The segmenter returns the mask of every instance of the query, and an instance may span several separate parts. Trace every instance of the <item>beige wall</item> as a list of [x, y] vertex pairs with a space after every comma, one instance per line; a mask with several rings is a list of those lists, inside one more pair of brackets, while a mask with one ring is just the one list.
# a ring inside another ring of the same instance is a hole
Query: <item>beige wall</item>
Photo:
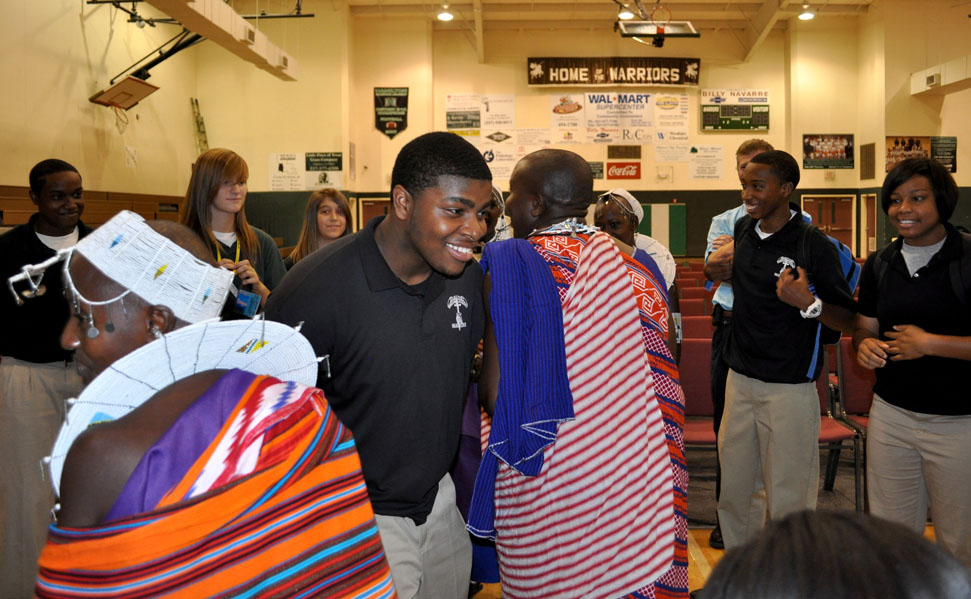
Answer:
[[[428, 20], [399, 20], [390, 21], [360, 20], [352, 23], [350, 139], [356, 146], [356, 171], [352, 189], [367, 192], [390, 192], [390, 177], [395, 157], [402, 146], [412, 139], [433, 129], [432, 27]], [[409, 87], [408, 110], [408, 127], [391, 140], [374, 128], [374, 87]]]
[[346, 152], [348, 112], [348, 50], [346, 32], [348, 21], [346, 5], [326, 2], [314, 5], [315, 18], [260, 21], [259, 28], [274, 42], [296, 58], [298, 66], [298, 81], [284, 81], [244, 61], [221, 47], [209, 42], [201, 44], [196, 48], [198, 69], [197, 83], [200, 106], [205, 120], [210, 147], [226, 147], [239, 153], [247, 162], [250, 172], [249, 189], [264, 190], [269, 188], [267, 171], [269, 154], [288, 152]]
[[[472, 32], [432, 26], [429, 20], [354, 19], [343, 2], [306, 0], [303, 11], [317, 13], [314, 19], [264, 21], [258, 26], [299, 62], [299, 81], [284, 83], [207, 41], [153, 69], [151, 82], [162, 88], [128, 113], [129, 124], [121, 127], [111, 110], [88, 103], [87, 96], [107, 85], [107, 80], [178, 31], [172, 26], [138, 29], [111, 6], [90, 7], [74, 0], [9, 0], [0, 27], [1, 74], [5, 86], [0, 113], [0, 184], [25, 184], [27, 169], [40, 158], [55, 155], [78, 164], [89, 188], [172, 194], [183, 194], [196, 148], [188, 98], [198, 96], [212, 146], [231, 147], [248, 159], [251, 190], [267, 189], [267, 156], [273, 152], [342, 151], [345, 157], [345, 188], [365, 192], [386, 192], [394, 158], [402, 145], [419, 134], [444, 127], [444, 98], [447, 93], [509, 93], [517, 95], [517, 126], [547, 126], [551, 88], [529, 88], [525, 83], [525, 58], [530, 55], [640, 55], [696, 56], [702, 58], [701, 87], [765, 87], [771, 91], [772, 128], [765, 138], [799, 157], [802, 133], [853, 132], [858, 146], [897, 133], [959, 136], [959, 183], [970, 184], [971, 174], [966, 133], [971, 125], [966, 109], [968, 94], [912, 97], [909, 93], [909, 73], [971, 51], [971, 38], [965, 35], [966, 11], [945, 0], [928, 0], [918, 12], [907, 0], [876, 0], [865, 17], [792, 21], [788, 31], [774, 31], [747, 62], [743, 47], [728, 33], [705, 31], [699, 40], [669, 40], [662, 51], [646, 48], [608, 31], [486, 31], [484, 63], [478, 63]], [[409, 86], [409, 128], [392, 140], [373, 129], [373, 90], [375, 86]], [[630, 187], [641, 189], [725, 189], [732, 182], [691, 182], [686, 165], [675, 166], [672, 181], [656, 181], [652, 146], [643, 147], [643, 179]], [[732, 171], [734, 149], [749, 133], [699, 133], [697, 90], [689, 90], [691, 143], [723, 146], [726, 176]], [[806, 173], [804, 187], [869, 187], [877, 182], [860, 182], [855, 171], [835, 171], [831, 181], [820, 171]], [[570, 146], [592, 161], [605, 159], [606, 149], [600, 145]], [[348, 152], [354, 143], [357, 167], [351, 171]], [[126, 164], [126, 146], [135, 151], [135, 166]]]
[[[169, 194], [183, 194], [188, 179], [175, 165], [190, 165], [195, 150], [189, 98], [196, 94], [196, 62], [191, 50], [176, 56], [154, 71], [149, 82], [162, 88], [127, 113], [128, 125], [121, 124], [111, 109], [88, 102], [88, 97], [109, 85], [107, 81], [180, 31], [172, 25], [140, 28], [126, 22], [127, 16], [108, 5], [90, 6], [76, 0], [4, 0], [0, 31], [0, 77], [3, 90], [0, 96], [0, 184], [26, 186], [29, 169], [40, 160], [53, 156], [72, 162], [82, 174], [85, 186], [90, 189]], [[126, 162], [126, 147], [134, 152], [134, 165]]]

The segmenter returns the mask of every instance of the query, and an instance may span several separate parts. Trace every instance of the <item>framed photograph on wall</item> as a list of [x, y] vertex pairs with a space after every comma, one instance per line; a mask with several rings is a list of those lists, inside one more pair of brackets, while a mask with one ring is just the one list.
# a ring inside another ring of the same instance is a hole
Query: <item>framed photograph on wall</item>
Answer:
[[854, 134], [803, 134], [803, 169], [851, 169], [855, 168], [854, 151]]

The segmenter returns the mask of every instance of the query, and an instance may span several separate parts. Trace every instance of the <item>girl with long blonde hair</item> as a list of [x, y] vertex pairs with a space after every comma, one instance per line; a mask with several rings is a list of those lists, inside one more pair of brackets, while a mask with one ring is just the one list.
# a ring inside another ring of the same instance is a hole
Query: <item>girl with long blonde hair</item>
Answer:
[[186, 195], [184, 212], [180, 221], [198, 233], [209, 246], [219, 266], [235, 271], [237, 278], [235, 285], [259, 296], [261, 306], [286, 272], [279, 252], [272, 238], [265, 232], [248, 224], [244, 210], [247, 189], [248, 169], [246, 162], [232, 150], [216, 148], [202, 153], [195, 162]]

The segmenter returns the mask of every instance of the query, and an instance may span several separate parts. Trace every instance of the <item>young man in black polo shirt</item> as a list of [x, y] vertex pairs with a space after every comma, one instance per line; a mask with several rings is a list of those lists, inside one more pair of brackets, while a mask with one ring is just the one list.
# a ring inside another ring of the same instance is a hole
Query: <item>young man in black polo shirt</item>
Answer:
[[[818, 482], [818, 438], [820, 410], [814, 382], [823, 366], [822, 347], [817, 336], [818, 323], [847, 332], [852, 331], [855, 303], [841, 270], [835, 246], [815, 227], [808, 232], [807, 264], [797, 264], [798, 248], [808, 224], [801, 218], [799, 206], [788, 201], [799, 180], [799, 168], [792, 156], [779, 150], [753, 156], [742, 175], [742, 197], [747, 213], [735, 226], [733, 258], [717, 250], [709, 259], [707, 272], [718, 280], [731, 279], [734, 293], [733, 328], [727, 359], [730, 369], [727, 381], [725, 411], [717, 440], [722, 477], [718, 514], [726, 549], [742, 544], [760, 531], [766, 516], [776, 520], [793, 511], [815, 508]], [[765, 505], [758, 492], [765, 490]]]
[[6, 464], [0, 469], [0, 597], [32, 597], [38, 557], [45, 541], [54, 499], [49, 483], [43, 480], [40, 460], [49, 453], [64, 418], [64, 400], [79, 393], [83, 386], [72, 361], [72, 352], [61, 349], [60, 334], [69, 316], [59, 271], [44, 276], [35, 286], [17, 284], [14, 291], [22, 297], [35, 296], [21, 304], [6, 288], [7, 278], [20, 273], [23, 265], [36, 264], [54, 256], [58, 250], [74, 245], [91, 231], [79, 220], [84, 206], [81, 176], [73, 165], [58, 159], [47, 159], [35, 165], [29, 174], [30, 196], [38, 211], [25, 223], [0, 236], [0, 280], [4, 287], [0, 300], [0, 452]]
[[466, 597], [471, 564], [471, 545], [455, 503], [455, 490], [447, 473], [458, 449], [461, 416], [472, 360], [484, 326], [481, 298], [482, 276], [472, 254], [486, 230], [485, 216], [491, 199], [491, 174], [480, 153], [464, 139], [449, 133], [428, 133], [403, 146], [392, 171], [390, 214], [372, 220], [358, 233], [341, 239], [297, 263], [270, 297], [266, 317], [292, 324], [305, 321], [302, 330], [324, 361], [317, 381], [337, 414], [354, 434], [370, 496], [399, 597]]

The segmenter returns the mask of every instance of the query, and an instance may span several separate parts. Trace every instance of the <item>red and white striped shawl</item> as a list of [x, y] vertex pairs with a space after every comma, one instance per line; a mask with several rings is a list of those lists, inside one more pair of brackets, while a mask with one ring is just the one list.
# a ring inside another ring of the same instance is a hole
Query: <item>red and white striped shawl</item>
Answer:
[[660, 409], [654, 393], [653, 378], [645, 350], [634, 289], [622, 256], [607, 234], [595, 234], [586, 244], [579, 238], [545, 236], [536, 240], [546, 251], [567, 253], [578, 259], [577, 271], [562, 303], [568, 374], [574, 400], [575, 420], [560, 424], [556, 442], [546, 450], [542, 471], [538, 477], [525, 477], [501, 463], [495, 491], [497, 542], [505, 598], [558, 597], [619, 597], [647, 586], [672, 566], [674, 550], [673, 482]]

